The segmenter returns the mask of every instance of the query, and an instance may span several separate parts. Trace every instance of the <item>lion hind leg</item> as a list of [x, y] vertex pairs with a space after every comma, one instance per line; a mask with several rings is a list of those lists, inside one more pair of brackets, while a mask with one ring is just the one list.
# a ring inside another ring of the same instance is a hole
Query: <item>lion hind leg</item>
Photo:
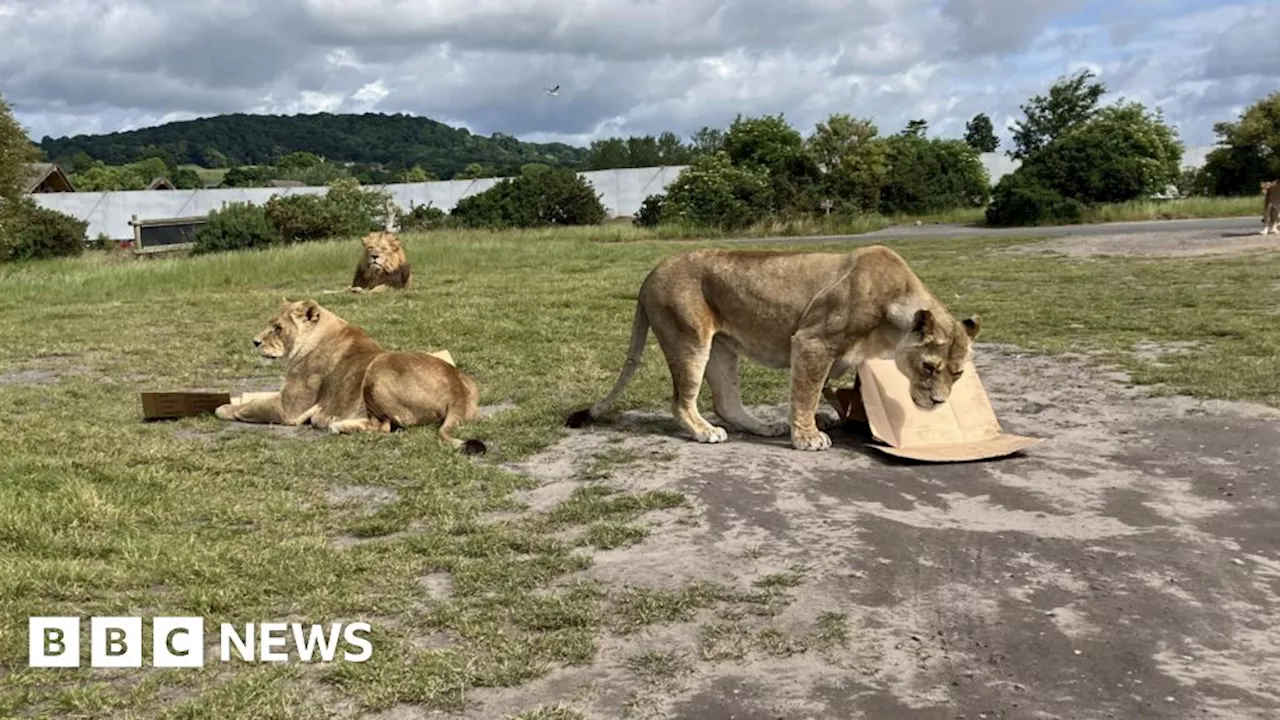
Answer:
[[719, 443], [728, 440], [727, 432], [722, 428], [711, 424], [698, 412], [697, 401], [704, 374], [710, 359], [713, 331], [709, 328], [701, 334], [692, 328], [679, 329], [675, 323], [666, 325], [661, 331], [655, 333], [666, 357], [673, 385], [672, 414], [684, 429], [690, 433], [697, 442], [708, 443]]
[[745, 432], [764, 437], [777, 437], [787, 434], [789, 427], [787, 422], [767, 423], [754, 416], [742, 405], [739, 366], [740, 356], [720, 339], [713, 339], [706, 371], [706, 378], [711, 390], [715, 412], [724, 422]]

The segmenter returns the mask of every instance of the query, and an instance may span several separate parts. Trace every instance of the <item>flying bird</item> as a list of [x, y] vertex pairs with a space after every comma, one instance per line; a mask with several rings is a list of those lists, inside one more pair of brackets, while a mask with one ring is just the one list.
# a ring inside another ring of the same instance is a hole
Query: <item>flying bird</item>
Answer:
[[549, 88], [544, 88], [544, 91], [550, 96], [557, 96], [560, 88], [558, 84], [554, 86]]

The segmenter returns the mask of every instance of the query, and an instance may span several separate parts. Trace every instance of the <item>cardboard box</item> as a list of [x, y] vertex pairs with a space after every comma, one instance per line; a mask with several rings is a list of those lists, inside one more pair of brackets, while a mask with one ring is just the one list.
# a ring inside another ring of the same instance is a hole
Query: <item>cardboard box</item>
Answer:
[[[141, 392], [143, 416], [145, 421], [179, 418], [213, 413], [216, 408], [224, 404], [240, 404], [256, 398], [273, 395], [275, 392], [248, 392], [233, 396], [224, 392], [186, 391]], [[452, 365], [456, 365], [448, 349], [431, 353]]]
[[968, 363], [962, 376], [953, 386], [952, 393], [947, 402], [931, 410], [921, 409], [910, 400], [908, 380], [897, 368], [892, 359], [877, 359], [864, 362], [858, 369], [857, 386], [838, 389], [827, 396], [843, 420], [867, 422], [874, 438], [883, 444], [868, 443], [870, 447], [890, 455], [928, 462], [961, 462], [1006, 457], [1039, 443], [1043, 439], [1003, 433], [972, 360]]

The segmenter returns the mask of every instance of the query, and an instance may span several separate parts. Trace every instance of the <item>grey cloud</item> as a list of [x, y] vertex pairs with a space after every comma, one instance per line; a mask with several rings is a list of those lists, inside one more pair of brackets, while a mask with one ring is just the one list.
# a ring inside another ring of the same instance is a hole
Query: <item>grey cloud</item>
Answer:
[[1270, 76], [1274, 81], [1280, 74], [1280, 43], [1277, 39], [1277, 29], [1273, 19], [1262, 17], [1247, 17], [1216, 37], [1204, 56], [1201, 76], [1206, 79], [1217, 80], [1253, 75]]
[[945, 0], [942, 13], [958, 25], [958, 47], [962, 53], [976, 55], [1013, 52], [1025, 49], [1029, 43], [1055, 16], [1068, 15], [1083, 6], [1085, 0]]

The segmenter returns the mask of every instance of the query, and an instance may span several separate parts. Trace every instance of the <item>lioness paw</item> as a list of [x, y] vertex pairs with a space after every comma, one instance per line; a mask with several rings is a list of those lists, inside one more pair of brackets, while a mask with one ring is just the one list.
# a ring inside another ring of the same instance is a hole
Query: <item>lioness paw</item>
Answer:
[[719, 443], [724, 442], [729, 438], [726, 430], [720, 427], [708, 425], [707, 430], [693, 433], [695, 441], [706, 443]]
[[824, 432], [816, 430], [811, 432], [797, 432], [793, 430], [792, 435], [792, 444], [795, 449], [809, 451], [819, 451], [829, 449], [831, 445], [830, 437]]

